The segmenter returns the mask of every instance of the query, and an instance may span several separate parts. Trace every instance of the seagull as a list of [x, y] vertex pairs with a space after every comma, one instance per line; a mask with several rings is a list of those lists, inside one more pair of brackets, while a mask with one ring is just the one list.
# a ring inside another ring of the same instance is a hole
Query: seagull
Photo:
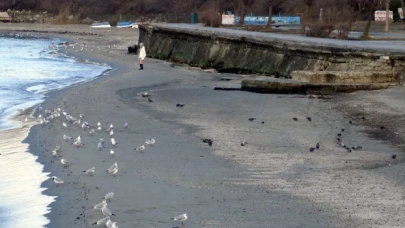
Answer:
[[70, 167], [68, 166], [72, 163], [67, 160], [63, 158], [62, 157], [61, 162], [64, 166], [65, 168]]
[[142, 97], [145, 97], [143, 98], [148, 97], [150, 96], [147, 92], [143, 92], [145, 93], [142, 93]]
[[142, 151], [145, 150], [145, 146], [143, 145], [138, 147], [134, 150]]
[[185, 222], [188, 218], [188, 215], [186, 214], [181, 214], [183, 215], [179, 215], [171, 219], [174, 221], [178, 221], [181, 222], [181, 223], [184, 227], [184, 220]]
[[109, 134], [111, 135], [109, 136], [113, 136], [114, 134], [113, 130], [111, 130]]
[[319, 149], [320, 148], [320, 144], [318, 142], [316, 145], [316, 149]]
[[63, 135], [63, 140], [68, 141], [69, 140], [73, 140], [73, 138], [67, 135]]
[[92, 224], [93, 225], [105, 225], [106, 223], [110, 218], [110, 216], [106, 216], [108, 217], [105, 217]]
[[110, 174], [114, 176], [116, 176], [116, 175], [118, 172], [119, 168], [117, 167], [114, 168], [107, 172]]
[[64, 182], [61, 178], [54, 176], [52, 176], [52, 178], [58, 187], [58, 184], [63, 184]]
[[102, 213], [106, 216], [110, 216], [114, 215], [111, 211], [111, 210], [107, 208], [107, 204], [104, 204], [101, 210], [102, 210]]
[[96, 204], [93, 208], [94, 209], [102, 209], [104, 206], [105, 204], [106, 206], [107, 202], [108, 201], [104, 200], [100, 203]]
[[79, 118], [81, 119], [85, 116], [83, 114], [79, 114]]
[[311, 123], [312, 119], [311, 117], [310, 117], [306, 117], [308, 121], [310, 121]]
[[147, 145], [151, 145], [155, 144], [155, 140], [153, 138], [148, 140], [144, 143]]
[[115, 154], [114, 150], [110, 150], [110, 155], [113, 157]]
[[99, 142], [97, 145], [98, 150], [101, 151], [103, 147], [102, 142]]
[[56, 157], [57, 155], [57, 151], [55, 150], [54, 149], [51, 153], [53, 157]]
[[92, 128], [89, 132], [90, 135], [93, 135], [95, 132], [94, 128], [93, 130]]
[[83, 122], [82, 127], [82, 129], [88, 129], [90, 127], [88, 122]]
[[113, 169], [118, 168], [118, 165], [116, 161], [111, 167], [107, 169], [108, 170], [106, 171], [110, 173]]
[[114, 126], [113, 125], [111, 122], [109, 129], [110, 127], [110, 130], [112, 130]]
[[64, 122], [62, 123], [63, 127], [67, 128], [67, 124]]
[[128, 127], [128, 123], [125, 123], [124, 126], [125, 129], [129, 128]]
[[298, 118], [295, 117], [291, 119], [295, 120], [293, 121], [298, 121]]
[[117, 144], [116, 140], [113, 138], [109, 139], [111, 140], [111, 144], [114, 146], [118, 145]]
[[107, 201], [111, 202], [111, 200], [114, 196], [114, 192], [110, 192], [106, 194], [103, 199], [105, 200], [109, 200]]
[[103, 130], [102, 129], [101, 126], [98, 126], [97, 129], [99, 131]]
[[249, 118], [248, 120], [252, 122], [253, 121], [257, 118]]
[[93, 168], [87, 169], [86, 171], [82, 171], [86, 173], [85, 174], [92, 176], [94, 175], [95, 171], [95, 167], [91, 167]]
[[76, 139], [76, 141], [81, 141], [81, 136], [79, 135]]

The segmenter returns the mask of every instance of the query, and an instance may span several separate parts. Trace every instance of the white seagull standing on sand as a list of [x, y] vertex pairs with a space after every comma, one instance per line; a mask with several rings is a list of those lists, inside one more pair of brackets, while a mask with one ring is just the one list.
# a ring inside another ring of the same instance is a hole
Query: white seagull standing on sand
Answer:
[[114, 146], [118, 145], [117, 144], [116, 140], [114, 139], [116, 138], [111, 138], [111, 144]]
[[67, 160], [63, 158], [62, 157], [61, 162], [65, 168], [70, 167], [68, 166], [72, 163]]
[[106, 216], [108, 217], [105, 217], [92, 224], [93, 225], [97, 225], [97, 226], [101, 225], [105, 225], [106, 223], [110, 218], [110, 216]]
[[128, 123], [125, 123], [124, 126], [125, 129], [129, 128], [128, 127]]
[[111, 211], [111, 210], [107, 208], [107, 203], [103, 205], [102, 209], [101, 209], [103, 214], [106, 216], [110, 216], [114, 215]]
[[108, 172], [110, 173], [108, 174], [112, 174], [110, 175], [116, 176], [117, 172], [118, 174], [119, 168], [117, 167], [115, 168], [114, 168]]
[[110, 150], [110, 156], [112, 156], [112, 158], [115, 154], [114, 150]]
[[64, 122], [62, 122], [63, 127], [67, 128], [67, 124]]
[[93, 168], [87, 169], [86, 171], [82, 171], [86, 173], [85, 174], [92, 176], [94, 175], [95, 171], [95, 167], [91, 167]]
[[116, 168], [118, 168], [118, 165], [116, 161], [114, 164], [107, 169], [107, 172], [112, 172], [110, 171]]
[[110, 134], [111, 138], [114, 134], [113, 130], [112, 129], [109, 134]]
[[108, 200], [110, 203], [112, 199], [114, 196], [114, 192], [110, 192], [106, 194], [103, 199], [106, 200]]
[[104, 200], [100, 203], [96, 204], [93, 208], [99, 210], [101, 210], [104, 206], [105, 204], [106, 206], [107, 202], [108, 201]]
[[155, 140], [153, 138], [148, 140], [144, 143], [147, 145], [151, 145], [155, 144]]
[[142, 151], [145, 150], [145, 146], [143, 145], [138, 147], [134, 150]]
[[54, 176], [52, 176], [52, 178], [58, 187], [58, 184], [63, 184], [64, 182], [61, 178]]
[[67, 135], [63, 135], [63, 140], [68, 141], [69, 140], [73, 140], [73, 138]]
[[103, 147], [102, 141], [101, 143], [100, 141], [97, 145], [98, 150], [101, 151]]
[[94, 128], [93, 130], [92, 128], [89, 132], [90, 135], [93, 135], [95, 132]]
[[55, 157], [57, 156], [57, 151], [55, 150], [54, 149], [51, 153], [52, 156]]
[[185, 222], [188, 218], [188, 215], [186, 214], [181, 214], [183, 215], [179, 215], [171, 219], [174, 221], [176, 221], [181, 222], [181, 223], [184, 227], [184, 220]]
[[101, 128], [101, 123], [99, 121], [97, 124], [97, 130], [99, 130], [100, 132]]

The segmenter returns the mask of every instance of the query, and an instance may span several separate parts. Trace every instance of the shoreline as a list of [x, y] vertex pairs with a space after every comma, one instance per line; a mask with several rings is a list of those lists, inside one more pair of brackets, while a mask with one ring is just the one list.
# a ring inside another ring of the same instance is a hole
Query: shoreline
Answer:
[[[137, 71], [136, 56], [125, 56], [122, 49], [113, 52], [77, 53], [86, 58], [105, 61], [119, 69], [92, 81], [49, 93], [43, 105], [44, 109], [60, 107], [76, 116], [81, 112], [92, 125], [100, 121], [104, 127], [114, 122], [115, 137], [118, 141], [115, 157], [109, 157], [108, 133], [97, 132], [95, 136], [90, 136], [76, 127], [62, 129], [60, 120], [48, 125], [34, 126], [26, 140], [30, 144], [30, 152], [38, 156], [46, 171], [65, 180], [65, 184], [57, 187], [50, 181], [43, 182], [43, 187], [49, 187], [45, 194], [60, 196], [51, 206], [53, 211], [47, 215], [51, 222], [47, 227], [86, 227], [102, 217], [101, 213], [91, 209], [107, 192], [114, 191], [117, 196], [108, 206], [116, 215], [113, 220], [126, 227], [170, 227], [177, 226], [168, 219], [182, 213], [188, 213], [190, 217], [185, 227], [298, 227], [394, 227], [402, 223], [401, 210], [401, 188], [405, 182], [396, 179], [399, 171], [403, 170], [403, 164], [391, 161], [390, 154], [397, 153], [399, 162], [405, 158], [398, 148], [369, 138], [362, 132], [365, 128], [361, 125], [349, 125], [346, 118], [331, 108], [341, 103], [340, 99], [324, 101], [293, 95], [264, 95], [237, 91], [225, 92], [212, 90], [220, 79], [225, 76], [235, 82], [244, 76], [237, 75], [211, 74], [198, 71], [171, 68], [170, 63], [151, 59], [146, 60], [145, 71]], [[349, 153], [336, 146], [335, 135], [343, 126], [346, 130], [343, 138], [349, 146], [358, 143], [364, 146], [364, 150]], [[61, 154], [73, 163], [71, 167], [63, 169], [59, 162], [48, 155], [56, 143], [62, 146]], [[86, 146], [78, 149], [60, 140], [63, 133], [75, 137], [80, 133]], [[103, 174], [107, 167], [117, 160], [121, 168], [116, 178]], [[156, 144], [142, 152], [132, 150], [150, 138], [156, 139]], [[107, 139], [106, 148], [98, 152], [96, 145], [100, 137]], [[96, 174], [92, 177], [85, 176], [80, 171], [96, 166]], [[146, 91], [152, 95], [153, 103], [149, 102], [138, 94]], [[319, 141], [322, 149], [308, 153], [308, 148]], [[214, 142], [212, 147], [200, 142], [204, 138], [211, 138]], [[109, 45], [111, 41], [104, 37], [100, 44]], [[183, 108], [176, 107], [176, 103], [186, 104]], [[125, 122], [129, 123], [129, 129], [122, 128]], [[313, 121], [307, 122], [305, 116], [311, 116]], [[248, 142], [247, 146], [239, 146], [242, 141]], [[298, 122], [291, 121], [292, 117], [298, 117]], [[376, 164], [382, 165], [380, 169], [373, 168]], [[342, 100], [348, 99], [352, 95], [345, 95]], [[248, 121], [252, 116], [258, 120]]]

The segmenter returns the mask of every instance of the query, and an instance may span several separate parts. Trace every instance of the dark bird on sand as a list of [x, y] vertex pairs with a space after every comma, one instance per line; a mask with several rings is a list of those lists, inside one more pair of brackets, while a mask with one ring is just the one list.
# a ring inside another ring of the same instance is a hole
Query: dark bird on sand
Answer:
[[311, 152], [312, 152], [316, 149], [312, 147], [308, 150]]
[[353, 124], [353, 122], [351, 121], [349, 121], [349, 124]]
[[308, 121], [312, 121], [312, 118], [310, 117], [306, 117]]
[[266, 122], [264, 121], [260, 122], [263, 124]]
[[395, 154], [391, 156], [393, 158], [391, 159], [396, 159], [397, 158], [397, 154], [396, 156]]
[[298, 118], [295, 117], [291, 119], [295, 120], [293, 121], [298, 121]]
[[349, 152], [349, 153], [353, 151], [349, 148], [346, 148], [347, 152]]
[[153, 100], [149, 97], [148, 96], [148, 101], [151, 102], [153, 102]]
[[338, 139], [336, 140], [340, 142], [342, 140], [340, 138], [336, 138]]
[[338, 137], [342, 137], [340, 136], [343, 134], [339, 133], [337, 135]]
[[316, 145], [316, 149], [319, 149], [320, 148], [320, 144], [318, 142]]
[[257, 118], [250, 118], [247, 120], [252, 121], [253, 121]]
[[343, 128], [340, 130], [343, 132], [346, 130]]
[[365, 120], [365, 118], [366, 117], [362, 116], [362, 120]]
[[243, 142], [242, 141], [241, 146], [244, 146], [248, 144], [247, 142]]
[[210, 146], [212, 146], [213, 142], [211, 139], [202, 139], [202, 142], [205, 143], [206, 143]]
[[362, 146], [356, 145], [358, 146], [353, 146], [352, 148], [353, 150], [357, 150], [362, 149]]
[[385, 129], [385, 127], [384, 126], [380, 126], [380, 129]]
[[185, 104], [176, 104], [176, 107], [180, 107], [181, 108], [185, 106]]

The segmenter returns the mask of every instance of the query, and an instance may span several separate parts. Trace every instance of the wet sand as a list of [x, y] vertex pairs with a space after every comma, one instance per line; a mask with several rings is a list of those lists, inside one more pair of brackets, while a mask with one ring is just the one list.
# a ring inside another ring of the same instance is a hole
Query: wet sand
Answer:
[[[211, 74], [202, 71], [171, 67], [170, 63], [147, 58], [144, 71], [139, 71], [135, 56], [125, 55], [126, 48], [130, 41], [137, 42], [137, 30], [123, 30], [111, 29], [110, 32], [101, 30], [91, 31], [101, 36], [77, 34], [45, 34], [51, 36], [58, 36], [94, 47], [82, 52], [77, 49], [67, 49], [68, 54], [101, 62], [106, 62], [114, 68], [110, 73], [95, 80], [50, 93], [42, 107], [46, 109], [62, 108], [74, 116], [85, 115], [83, 120], [95, 125], [99, 120], [105, 128], [112, 122], [118, 144], [114, 149], [116, 157], [109, 156], [110, 146], [108, 133], [103, 131], [91, 136], [77, 126], [63, 128], [60, 120], [33, 127], [26, 141], [30, 144], [30, 150], [45, 167], [45, 171], [64, 179], [66, 184], [56, 187], [51, 180], [44, 182], [43, 186], [48, 188], [46, 194], [58, 196], [49, 215], [51, 222], [48, 227], [88, 227], [103, 216], [101, 212], [91, 209], [106, 193], [114, 191], [116, 196], [108, 206], [116, 215], [111, 218], [122, 227], [171, 227], [179, 225], [171, 222], [170, 218], [185, 212], [190, 216], [184, 227], [400, 227], [405, 221], [403, 209], [403, 189], [404, 156], [400, 146], [370, 137], [366, 132], [370, 127], [356, 119], [356, 124], [348, 124], [353, 115], [342, 113], [354, 94], [327, 100], [309, 99], [305, 96], [291, 95], [270, 95], [249, 93], [238, 91], [215, 91], [213, 87], [225, 83], [237, 83], [244, 75]], [[74, 163], [65, 170], [58, 160], [49, 155], [55, 145], [62, 145], [60, 155]], [[362, 145], [364, 149], [350, 153], [336, 144], [336, 135], [344, 128], [342, 139], [348, 146]], [[62, 140], [63, 133], [74, 137], [81, 136], [85, 144], [83, 148], [76, 148]], [[104, 170], [117, 161], [121, 169], [116, 177], [106, 174]], [[156, 139], [156, 144], [141, 152], [133, 150], [150, 138]], [[97, 151], [98, 138], [106, 139], [106, 149]], [[97, 170], [93, 177], [86, 176], [82, 171], [94, 166]], [[144, 91], [152, 95], [152, 103], [139, 96]], [[205, 137], [213, 140], [212, 147], [201, 142]], [[318, 142], [321, 148], [312, 153], [308, 150]], [[76, 31], [74, 26], [60, 30]], [[221, 77], [232, 79], [228, 82], [220, 81]], [[124, 122], [129, 122], [129, 129], [124, 129]], [[176, 107], [176, 104], [186, 104], [183, 108]], [[392, 154], [398, 155], [396, 161], [391, 158]], [[312, 121], [307, 121], [306, 116], [312, 117]], [[241, 142], [248, 142], [244, 147]]]

